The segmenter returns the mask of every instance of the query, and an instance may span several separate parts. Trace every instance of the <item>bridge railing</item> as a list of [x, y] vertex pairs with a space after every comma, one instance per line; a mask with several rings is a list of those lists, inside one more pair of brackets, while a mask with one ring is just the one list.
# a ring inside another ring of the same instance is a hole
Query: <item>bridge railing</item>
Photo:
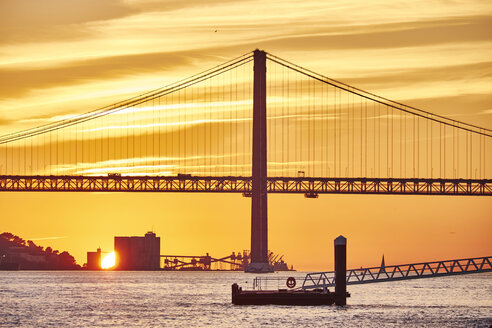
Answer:
[[[355, 269], [347, 270], [346, 283], [350, 285], [372, 283], [390, 281], [416, 279], [443, 276], [488, 272], [492, 272], [492, 256], [484, 257], [439, 261], [377, 267]], [[326, 288], [335, 286], [335, 271], [330, 272], [308, 273], [305, 278], [301, 288], [305, 290], [321, 288]]]

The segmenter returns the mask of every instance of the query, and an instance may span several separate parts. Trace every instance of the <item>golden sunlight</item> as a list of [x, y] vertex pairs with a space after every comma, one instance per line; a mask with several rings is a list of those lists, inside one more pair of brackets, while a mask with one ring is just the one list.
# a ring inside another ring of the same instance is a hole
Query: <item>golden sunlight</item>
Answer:
[[107, 269], [112, 268], [115, 264], [115, 252], [113, 251], [105, 256], [101, 262], [101, 268], [103, 269]]

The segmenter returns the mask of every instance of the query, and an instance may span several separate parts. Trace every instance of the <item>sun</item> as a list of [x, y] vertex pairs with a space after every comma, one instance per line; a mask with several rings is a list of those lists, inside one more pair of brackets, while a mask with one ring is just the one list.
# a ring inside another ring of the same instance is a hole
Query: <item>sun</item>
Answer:
[[101, 263], [101, 268], [103, 269], [107, 269], [112, 268], [115, 264], [115, 252], [113, 251], [105, 256], [102, 260]]

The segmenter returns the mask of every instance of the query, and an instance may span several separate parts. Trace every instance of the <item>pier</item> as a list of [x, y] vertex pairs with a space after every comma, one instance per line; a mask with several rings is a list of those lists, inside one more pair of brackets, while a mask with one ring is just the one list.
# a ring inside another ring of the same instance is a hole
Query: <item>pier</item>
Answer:
[[[346, 254], [347, 240], [342, 235], [334, 239], [335, 253], [335, 271], [308, 273], [300, 286], [296, 287], [297, 283], [294, 277], [256, 277], [253, 281], [253, 289], [244, 291], [236, 282], [232, 286], [232, 303], [236, 305], [263, 305], [267, 304], [288, 305], [333, 305], [344, 306], [350, 294], [346, 289], [346, 285], [351, 285], [430, 278], [479, 273], [492, 272], [492, 256], [470, 258], [386, 266], [383, 261], [381, 266], [346, 270]], [[272, 283], [277, 285], [277, 289], [272, 289]], [[334, 293], [328, 288], [334, 288]]]

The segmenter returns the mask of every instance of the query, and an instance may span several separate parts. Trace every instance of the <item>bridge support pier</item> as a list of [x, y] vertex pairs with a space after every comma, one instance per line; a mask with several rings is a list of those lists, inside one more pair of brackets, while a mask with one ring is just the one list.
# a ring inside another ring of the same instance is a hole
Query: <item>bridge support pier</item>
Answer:
[[245, 268], [245, 272], [265, 273], [274, 271], [272, 266], [268, 262], [268, 238], [267, 201], [267, 128], [266, 101], [266, 52], [255, 49], [254, 54], [253, 124], [252, 174], [252, 199], [251, 222], [251, 263]]

